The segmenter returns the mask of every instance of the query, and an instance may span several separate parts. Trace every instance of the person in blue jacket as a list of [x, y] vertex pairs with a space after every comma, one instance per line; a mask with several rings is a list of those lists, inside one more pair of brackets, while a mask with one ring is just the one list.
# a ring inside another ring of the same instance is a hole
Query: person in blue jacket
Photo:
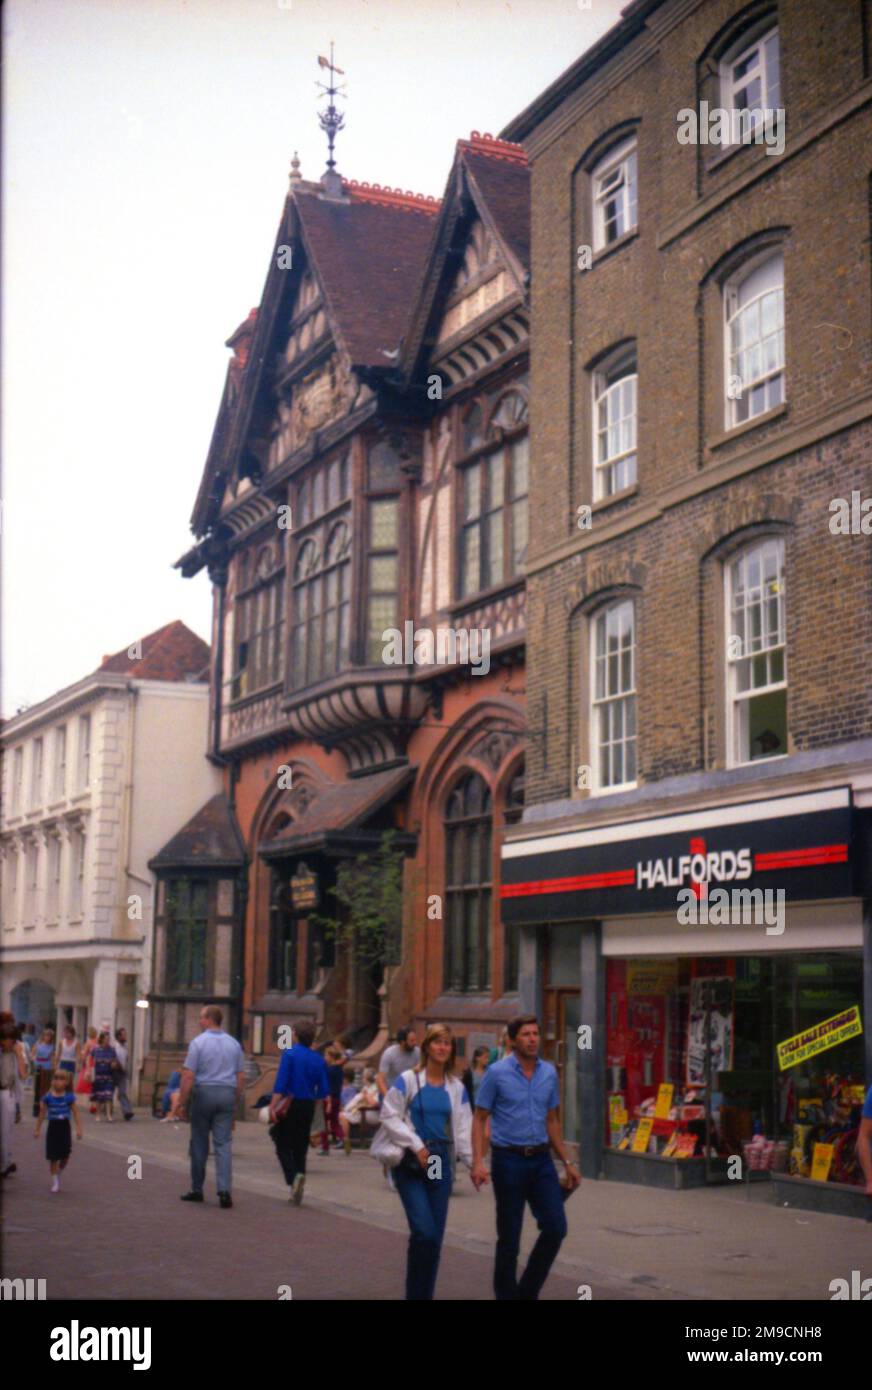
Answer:
[[316, 1100], [326, 1100], [329, 1093], [329, 1080], [325, 1059], [311, 1048], [315, 1033], [314, 1025], [305, 1019], [293, 1027], [295, 1042], [282, 1056], [270, 1106], [270, 1116], [273, 1122], [270, 1131], [286, 1181], [291, 1191], [290, 1201], [297, 1207], [302, 1203], [305, 1184], [306, 1161]]

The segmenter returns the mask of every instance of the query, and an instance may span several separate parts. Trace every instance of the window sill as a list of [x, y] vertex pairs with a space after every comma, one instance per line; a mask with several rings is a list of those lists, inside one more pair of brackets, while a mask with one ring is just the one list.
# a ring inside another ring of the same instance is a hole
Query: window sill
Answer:
[[639, 486], [637, 482], [629, 486], [594, 502], [590, 504], [592, 516], [601, 513], [609, 507], [636, 495], [639, 491]]
[[283, 680], [279, 679], [251, 693], [227, 701], [226, 707], [228, 711], [234, 711], [244, 707], [248, 704], [255, 702], [275, 693], [280, 693], [283, 688]]
[[611, 256], [624, 248], [639, 236], [639, 230], [636, 226], [606, 246], [593, 250], [591, 269], [594, 269]]
[[789, 411], [787, 402], [783, 402], [777, 406], [723, 432], [711, 438], [706, 447], [706, 453], [710, 455], [719, 448], [735, 439], [740, 438], [754, 429], [767, 425], [775, 420], [788, 415]]
[[90, 796], [90, 788], [87, 788], [74, 794], [70, 799], [71, 804], [75, 805], [80, 803]]
[[452, 616], [459, 616], [503, 596], [509, 592], [521, 589], [525, 582], [524, 575], [517, 575], [499, 584], [467, 596], [449, 605], [445, 611]]
[[787, 759], [791, 756], [789, 753], [778, 755], [773, 755], [769, 757], [737, 762], [727, 763], [727, 770], [731, 771], [748, 768], [755, 768], [763, 764], [767, 765]]
[[67, 798], [66, 798], [65, 794], [58, 799], [48, 804], [46, 808], [49, 813], [56, 811], [62, 808], [66, 803]]

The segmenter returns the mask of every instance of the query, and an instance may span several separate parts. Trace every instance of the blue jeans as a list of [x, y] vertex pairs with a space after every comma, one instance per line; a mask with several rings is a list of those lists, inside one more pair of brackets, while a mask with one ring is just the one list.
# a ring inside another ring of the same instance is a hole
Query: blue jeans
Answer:
[[193, 1191], [202, 1192], [204, 1187], [210, 1132], [212, 1136], [217, 1176], [217, 1191], [231, 1192], [232, 1166], [231, 1152], [232, 1126], [236, 1109], [236, 1086], [209, 1085], [194, 1088], [190, 1114], [191, 1132], [190, 1144], [191, 1186]]
[[433, 1299], [452, 1184], [451, 1146], [447, 1143], [433, 1142], [427, 1145], [430, 1155], [441, 1159], [441, 1176], [428, 1177], [428, 1169], [422, 1169], [420, 1177], [397, 1168], [392, 1169], [394, 1181], [405, 1211], [410, 1230], [407, 1260], [406, 1287], [406, 1301], [429, 1301]]
[[[561, 1187], [549, 1152], [527, 1156], [504, 1149], [492, 1148], [491, 1175], [496, 1203], [497, 1239], [494, 1279], [496, 1300], [536, 1300], [546, 1280], [552, 1264], [567, 1233], [567, 1225]], [[539, 1227], [540, 1235], [531, 1253], [521, 1280], [517, 1281], [517, 1266], [525, 1207], [528, 1202]]]

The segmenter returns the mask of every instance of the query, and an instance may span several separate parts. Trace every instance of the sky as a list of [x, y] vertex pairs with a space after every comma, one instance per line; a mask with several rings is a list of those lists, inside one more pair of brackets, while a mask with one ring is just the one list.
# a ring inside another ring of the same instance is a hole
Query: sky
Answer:
[[184, 581], [172, 564], [192, 544], [189, 523], [230, 356], [224, 341], [259, 301], [296, 149], [304, 179], [321, 177], [327, 145], [318, 125], [318, 58], [334, 39], [336, 65], [345, 70], [347, 129], [337, 137], [337, 167], [344, 176], [441, 197], [457, 138], [501, 129], [618, 20], [623, 0], [9, 0], [4, 8], [2, 373], [2, 716], [9, 717], [83, 677], [107, 655], [179, 617], [208, 641], [212, 594], [206, 574]]

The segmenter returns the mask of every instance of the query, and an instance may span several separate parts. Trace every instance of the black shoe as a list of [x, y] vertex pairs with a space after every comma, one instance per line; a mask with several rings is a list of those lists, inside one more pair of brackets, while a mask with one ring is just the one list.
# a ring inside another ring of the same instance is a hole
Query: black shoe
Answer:
[[184, 1201], [202, 1203], [204, 1199], [202, 1192], [191, 1191], [182, 1195], [180, 1199]]
[[230, 1208], [233, 1206], [231, 1194], [228, 1192], [218, 1192], [219, 1203], [221, 1208]]
[[15, 1163], [11, 1163], [2, 1173], [2, 1177], [7, 1177], [17, 1171], [17, 1166]]
[[134, 1113], [132, 1111], [124, 1115], [125, 1121], [131, 1121], [134, 1117]]

